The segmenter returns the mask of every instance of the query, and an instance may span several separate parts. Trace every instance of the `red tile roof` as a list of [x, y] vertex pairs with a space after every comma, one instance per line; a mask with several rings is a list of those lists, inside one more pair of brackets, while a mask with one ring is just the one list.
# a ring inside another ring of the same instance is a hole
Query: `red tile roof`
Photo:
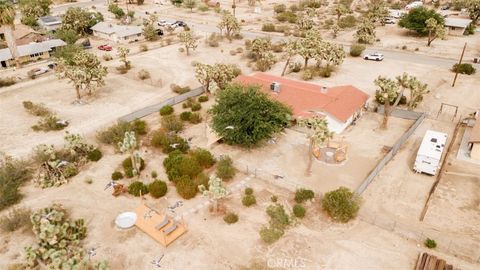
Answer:
[[[363, 106], [370, 96], [352, 85], [329, 87], [326, 91], [322, 91], [322, 87], [318, 85], [285, 78], [262, 73], [256, 73], [250, 76], [242, 75], [238, 76], [235, 81], [243, 84], [252, 85], [260, 85], [262, 90], [268, 93], [272, 97], [277, 100], [292, 107], [294, 116], [309, 116], [315, 111], [321, 111], [327, 113], [340, 121], [345, 122], [357, 111]], [[279, 94], [270, 90], [270, 86], [273, 81], [281, 84]]]

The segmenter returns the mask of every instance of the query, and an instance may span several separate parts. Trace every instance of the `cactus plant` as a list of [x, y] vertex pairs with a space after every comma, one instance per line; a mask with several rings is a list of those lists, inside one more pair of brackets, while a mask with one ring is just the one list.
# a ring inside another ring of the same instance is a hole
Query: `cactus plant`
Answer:
[[138, 146], [135, 133], [134, 131], [127, 131], [126, 133], [125, 131], [123, 142], [119, 142], [118, 145], [122, 153], [129, 153], [132, 162], [133, 174], [135, 176], [140, 174], [140, 169], [141, 159], [139, 151], [136, 151], [136, 150]]

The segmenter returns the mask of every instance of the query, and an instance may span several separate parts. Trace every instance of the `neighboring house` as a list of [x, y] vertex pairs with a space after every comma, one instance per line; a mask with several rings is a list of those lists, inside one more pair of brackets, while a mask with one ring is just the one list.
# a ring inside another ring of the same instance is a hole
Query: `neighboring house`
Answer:
[[476, 123], [471, 131], [470, 136], [468, 143], [468, 146], [470, 150], [470, 157], [473, 159], [480, 161], [480, 117], [477, 117]]
[[61, 17], [56, 16], [52, 16], [48, 15], [49, 16], [45, 16], [38, 18], [37, 22], [40, 27], [48, 31], [53, 31], [53, 32], [57, 29], [61, 27], [62, 23], [62, 21]]
[[412, 2], [405, 6], [405, 10], [408, 10], [406, 11], [413, 9], [423, 6], [423, 2], [421, 1], [416, 1]]
[[263, 73], [256, 73], [250, 76], [242, 75], [238, 76], [234, 81], [248, 85], [260, 85], [262, 90], [266, 92], [273, 98], [291, 107], [293, 111], [293, 117], [296, 119], [307, 118], [316, 115], [323, 117], [327, 120], [330, 131], [340, 133], [347, 127], [360, 117], [369, 99], [369, 95], [351, 85], [331, 87], [323, 87], [319, 85], [284, 78], [270, 75]]
[[397, 19], [399, 19], [404, 15], [408, 13], [404, 10], [393, 9], [389, 9], [389, 17]]
[[430, 130], [427, 130], [419, 149], [417, 153], [416, 159], [414, 165], [414, 171], [431, 175], [435, 175], [440, 166], [440, 163], [447, 139], [448, 134]]
[[[28, 44], [17, 46], [18, 53], [19, 57], [19, 63], [25, 63], [50, 58], [51, 54], [56, 48], [61, 47], [67, 45], [65, 42], [59, 39], [54, 39], [41, 42]], [[15, 65], [14, 61], [9, 48], [0, 49], [0, 67], [4, 68]]]
[[[15, 28], [13, 32], [13, 35], [16, 41], [17, 46], [26, 44], [34, 42], [40, 42], [45, 40], [46, 38], [40, 34], [29, 27], [21, 24], [17, 24], [19, 25], [15, 25]], [[0, 43], [2, 43], [6, 48], [6, 45], [4, 31], [4, 27], [0, 28]]]
[[91, 28], [94, 36], [109, 40], [116, 43], [126, 43], [138, 41], [144, 39], [142, 28], [141, 26], [119, 25], [114, 24], [106, 22], [99, 22]]
[[453, 35], [460, 36], [464, 34], [466, 27], [473, 21], [469, 19], [457, 18], [446, 17], [448, 18], [445, 18], [445, 25], [447, 32], [449, 35]]

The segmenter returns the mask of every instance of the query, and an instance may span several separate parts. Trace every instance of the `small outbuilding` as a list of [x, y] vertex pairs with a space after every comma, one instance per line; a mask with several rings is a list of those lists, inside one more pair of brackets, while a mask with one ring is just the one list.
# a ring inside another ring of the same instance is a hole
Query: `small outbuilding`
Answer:
[[417, 154], [414, 165], [414, 171], [419, 173], [423, 173], [431, 175], [436, 175], [437, 171], [439, 168], [443, 153], [446, 143], [448, 135], [444, 133], [431, 130], [427, 130], [425, 135], [423, 139]]
[[43, 16], [38, 18], [37, 22], [40, 27], [48, 31], [54, 31], [61, 27], [62, 23], [62, 21], [61, 17], [56, 16], [52, 16], [48, 15], [49, 16]]
[[449, 35], [459, 36], [463, 35], [465, 31], [468, 26], [472, 21], [471, 19], [457, 18], [452, 18], [449, 17], [445, 18], [445, 27]]
[[479, 160], [480, 162], [480, 121], [478, 118], [477, 120], [472, 130], [471, 129], [470, 137], [468, 142], [468, 146], [470, 151], [470, 156], [472, 159]]
[[143, 30], [141, 26], [121, 25], [114, 24], [106, 22], [99, 22], [91, 28], [93, 35], [100, 38], [109, 40], [116, 43], [128, 43], [143, 40], [144, 38], [143, 34]]

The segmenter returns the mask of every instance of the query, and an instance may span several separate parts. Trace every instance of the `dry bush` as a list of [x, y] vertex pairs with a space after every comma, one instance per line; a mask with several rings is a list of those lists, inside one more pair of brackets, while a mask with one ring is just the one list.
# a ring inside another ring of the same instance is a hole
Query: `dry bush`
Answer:
[[149, 71], [148, 71], [144, 69], [143, 69], [138, 72], [138, 76], [140, 80], [143, 80], [151, 78]]
[[25, 208], [21, 208], [13, 207], [7, 214], [1, 218], [0, 219], [0, 230], [4, 232], [12, 232], [17, 230], [23, 227], [31, 227], [30, 216], [32, 212], [31, 209]]

